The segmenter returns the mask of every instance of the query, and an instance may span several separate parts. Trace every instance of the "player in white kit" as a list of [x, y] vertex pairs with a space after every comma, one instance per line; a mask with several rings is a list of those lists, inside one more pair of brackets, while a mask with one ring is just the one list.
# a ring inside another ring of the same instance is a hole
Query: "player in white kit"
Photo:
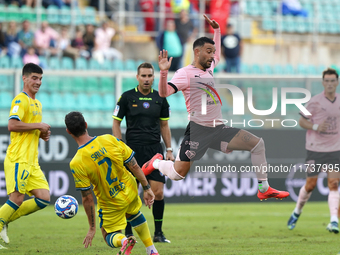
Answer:
[[290, 230], [294, 229], [303, 207], [310, 197], [313, 190], [317, 183], [317, 178], [320, 172], [327, 172], [328, 178], [328, 184], [329, 190], [328, 201], [331, 218], [327, 228], [330, 232], [339, 233], [338, 222], [339, 192], [338, 192], [340, 160], [340, 94], [336, 93], [336, 89], [338, 85], [338, 73], [333, 69], [329, 68], [323, 72], [323, 79], [322, 83], [325, 91], [312, 97], [305, 107], [311, 114], [311, 116], [305, 116], [301, 111], [299, 123], [302, 128], [307, 129], [306, 138], [306, 144], [307, 156], [305, 165], [307, 169], [307, 177], [305, 185], [300, 190], [296, 206], [288, 221], [287, 225]]
[[[214, 39], [203, 37], [196, 40], [193, 45], [194, 55], [194, 60], [192, 64], [178, 70], [170, 81], [167, 83], [167, 76], [171, 63], [171, 57], [168, 61], [167, 51], [161, 51], [159, 57], [160, 76], [159, 87], [159, 93], [161, 97], [166, 97], [181, 90], [185, 98], [186, 105], [190, 122], [187, 127], [184, 138], [177, 156], [175, 162], [162, 160], [162, 155], [157, 154], [149, 161], [144, 164], [142, 169], [146, 176], [151, 173], [155, 168], [173, 180], [180, 180], [184, 178], [189, 171], [193, 161], [199, 160], [209, 148], [221, 151], [227, 153], [233, 150], [246, 150], [251, 152], [252, 165], [258, 166], [257, 177], [259, 184], [258, 197], [260, 200], [270, 198], [284, 198], [290, 195], [288, 192], [275, 190], [269, 186], [267, 178], [266, 165], [265, 148], [263, 140], [244, 130], [227, 126], [217, 120], [222, 119], [221, 104], [219, 100], [215, 100], [214, 93], [217, 98], [219, 97], [214, 87], [213, 71], [220, 59], [221, 39], [221, 33], [218, 23], [204, 15], [206, 20], [214, 30]], [[206, 113], [201, 113], [202, 103], [202, 95], [206, 92]]]

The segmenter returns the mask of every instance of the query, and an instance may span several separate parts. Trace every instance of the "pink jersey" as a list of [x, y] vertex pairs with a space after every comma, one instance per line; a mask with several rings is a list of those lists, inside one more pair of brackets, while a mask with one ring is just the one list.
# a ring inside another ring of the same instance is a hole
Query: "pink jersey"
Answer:
[[[223, 124], [218, 120], [222, 119], [221, 106], [220, 99], [214, 84], [213, 73], [214, 67], [218, 64], [220, 57], [220, 48], [221, 38], [220, 29], [214, 29], [214, 39], [216, 51], [215, 53], [214, 60], [209, 69], [203, 70], [196, 68], [192, 64], [178, 70], [168, 84], [174, 88], [174, 89], [182, 92], [185, 98], [186, 106], [188, 114], [188, 119], [200, 125], [212, 127], [217, 124]], [[205, 106], [202, 113], [202, 105], [203, 101], [206, 101], [206, 109]], [[207, 114], [202, 114], [205, 110]]]
[[326, 132], [319, 132], [312, 130], [307, 130], [306, 137], [306, 149], [311, 151], [320, 152], [327, 152], [340, 151], [340, 94], [336, 93], [335, 99], [332, 103], [325, 95], [323, 91], [322, 93], [318, 94], [311, 98], [311, 99], [305, 107], [313, 115], [309, 116], [305, 116], [302, 112], [300, 112], [301, 116], [308, 119], [314, 124], [320, 124], [325, 121], [331, 124]]

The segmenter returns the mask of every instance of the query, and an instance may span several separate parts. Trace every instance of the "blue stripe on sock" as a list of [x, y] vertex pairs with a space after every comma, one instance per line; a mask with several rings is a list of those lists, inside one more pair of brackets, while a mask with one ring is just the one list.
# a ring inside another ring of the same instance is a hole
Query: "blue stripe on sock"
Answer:
[[[135, 228], [136, 227], [146, 222], [146, 220], [144, 216], [140, 211], [139, 213], [140, 215], [138, 217], [132, 218], [133, 217], [132, 215], [129, 219], [131, 218], [133, 219], [131, 220], [127, 220], [130, 222], [131, 226]], [[135, 216], [137, 215], [133, 215]]]
[[7, 204], [15, 210], [16, 210], [20, 207], [14, 203], [10, 200], [9, 199], [6, 201], [6, 205]]
[[18, 192], [19, 191], [18, 186], [17, 175], [18, 173], [19, 163], [15, 163], [15, 188]]
[[36, 203], [38, 206], [39, 207], [42, 209], [46, 207], [46, 206], [50, 204], [50, 201], [42, 200], [44, 199], [34, 198]]
[[117, 232], [114, 232], [107, 234], [106, 238], [105, 238], [108, 245], [113, 248], [116, 248], [113, 243], [113, 239], [116, 234], [118, 234]]
[[101, 228], [103, 224], [103, 220], [102, 215], [103, 217], [102, 210], [103, 209], [99, 209], [99, 213], [100, 223], [100, 228]]

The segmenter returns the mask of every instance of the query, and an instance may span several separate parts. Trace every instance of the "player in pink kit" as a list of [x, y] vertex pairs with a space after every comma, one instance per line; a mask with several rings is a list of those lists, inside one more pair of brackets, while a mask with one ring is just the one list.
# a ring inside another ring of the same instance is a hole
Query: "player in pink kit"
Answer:
[[[167, 82], [168, 69], [170, 68], [172, 58], [168, 59], [167, 51], [164, 50], [160, 52], [159, 59], [160, 74], [159, 93], [161, 97], [166, 97], [181, 90], [185, 99], [190, 122], [187, 127], [184, 138], [177, 156], [175, 162], [164, 160], [161, 154], [157, 154], [149, 161], [144, 164], [142, 169], [146, 176], [151, 173], [155, 168], [173, 180], [180, 180], [184, 178], [189, 171], [193, 161], [199, 160], [209, 148], [221, 151], [227, 153], [233, 150], [246, 150], [251, 152], [251, 158], [253, 165], [258, 166], [260, 171], [256, 172], [259, 184], [258, 197], [260, 200], [270, 198], [284, 198], [290, 195], [288, 192], [275, 190], [269, 186], [267, 179], [267, 172], [263, 166], [267, 166], [265, 154], [265, 148], [263, 140], [246, 131], [224, 125], [222, 122], [219, 123], [215, 120], [222, 119], [221, 106], [220, 102], [211, 97], [212, 93], [218, 96], [214, 86], [213, 71], [220, 59], [220, 51], [221, 35], [219, 25], [216, 21], [210, 19], [204, 14], [206, 20], [214, 30], [214, 41], [204, 36], [198, 39], [193, 43], [194, 56], [194, 60], [192, 64], [178, 70], [170, 81]], [[202, 96], [206, 93], [207, 100], [206, 113], [201, 113], [202, 103]]]
[[328, 177], [328, 184], [329, 190], [328, 201], [331, 218], [327, 228], [330, 232], [339, 233], [338, 222], [339, 192], [338, 192], [340, 160], [340, 94], [336, 93], [336, 89], [338, 85], [338, 73], [333, 69], [329, 68], [323, 72], [323, 81], [324, 91], [321, 93], [311, 98], [306, 107], [311, 114], [311, 118], [306, 116], [300, 112], [301, 115], [299, 123], [302, 128], [307, 129], [306, 138], [306, 144], [307, 156], [305, 165], [307, 168], [307, 177], [305, 185], [300, 190], [296, 206], [288, 221], [287, 225], [290, 230], [294, 229], [303, 207], [310, 197], [313, 190], [317, 183], [317, 177], [320, 172], [327, 171]]

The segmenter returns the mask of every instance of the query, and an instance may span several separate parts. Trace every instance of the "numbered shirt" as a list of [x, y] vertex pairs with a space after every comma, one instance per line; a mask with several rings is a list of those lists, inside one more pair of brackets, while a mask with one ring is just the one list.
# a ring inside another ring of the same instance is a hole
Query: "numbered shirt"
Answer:
[[84, 145], [79, 147], [77, 152], [70, 163], [70, 167], [74, 178], [75, 184], [77, 190], [85, 190], [90, 189], [93, 185], [93, 191], [97, 199], [98, 207], [104, 211], [115, 210], [120, 210], [128, 204], [132, 202], [138, 194], [136, 182], [134, 178], [130, 172], [125, 169], [124, 164], [129, 162], [133, 157], [134, 153], [129, 147], [112, 135], [103, 135], [94, 138]]
[[330, 124], [326, 132], [319, 132], [312, 130], [307, 130], [306, 137], [306, 149], [312, 151], [321, 152], [325, 152], [340, 151], [340, 98], [338, 92], [334, 100], [335, 101], [331, 101], [325, 96], [324, 92], [319, 94], [312, 97], [310, 101], [304, 106], [311, 114], [309, 117], [300, 112], [300, 115], [305, 118], [310, 120], [314, 124], [320, 124], [325, 121]]
[[[6, 157], [13, 162], [24, 162], [30, 164], [38, 164], [38, 147], [40, 131], [36, 129], [31, 131], [19, 132], [11, 132], [10, 135], [11, 142], [7, 149]], [[33, 99], [29, 97], [27, 93], [22, 92], [13, 99], [10, 110], [9, 119], [15, 119], [27, 123], [40, 123], [42, 120], [42, 105], [37, 99]]]
[[143, 95], [137, 88], [124, 92], [118, 101], [112, 117], [117, 120], [122, 121], [125, 116], [126, 120], [126, 124], [127, 128], [126, 133], [126, 140], [128, 144], [143, 145], [148, 145], [158, 143], [161, 141], [160, 120], [168, 120], [170, 116], [170, 109], [166, 98], [160, 97], [158, 91], [152, 89], [148, 95]]

